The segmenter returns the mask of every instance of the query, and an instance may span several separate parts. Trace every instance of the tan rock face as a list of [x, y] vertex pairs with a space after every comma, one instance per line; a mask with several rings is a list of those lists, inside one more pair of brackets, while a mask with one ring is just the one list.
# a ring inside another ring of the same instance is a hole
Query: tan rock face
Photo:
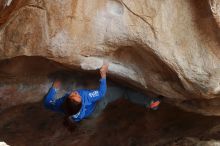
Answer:
[[[99, 68], [104, 60], [108, 60], [110, 63], [109, 75], [137, 87], [145, 91], [150, 91], [168, 97], [172, 103], [184, 108], [208, 114], [213, 114], [220, 115], [220, 110], [218, 102], [210, 102], [210, 99], [218, 101], [220, 94], [220, 54], [219, 50], [220, 44], [220, 0], [168, 0], [164, 1], [154, 0], [138, 0], [134, 1], [126, 0], [62, 0], [45, 1], [41, 0], [25, 0], [21, 1], [9, 0], [8, 1], [0, 0], [0, 58], [5, 59], [23, 55], [34, 56], [41, 56], [56, 61], [73, 69], [80, 68], [83, 70], [93, 70]], [[200, 102], [193, 102], [193, 106], [189, 104], [192, 99]], [[214, 105], [217, 110], [210, 110]]]
[[220, 1], [218, 0], [209, 0], [209, 2], [211, 9], [212, 12], [214, 17], [216, 20], [217, 25], [220, 26]]

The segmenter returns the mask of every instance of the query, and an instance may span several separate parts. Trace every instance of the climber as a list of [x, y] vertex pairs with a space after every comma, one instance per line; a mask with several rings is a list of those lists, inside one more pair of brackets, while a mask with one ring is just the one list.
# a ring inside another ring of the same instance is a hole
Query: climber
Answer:
[[[107, 104], [110, 98], [104, 98], [104, 100], [102, 100], [101, 99], [105, 96], [107, 88], [106, 81], [106, 76], [108, 69], [109, 64], [103, 64], [100, 70], [101, 79], [100, 80], [100, 85], [99, 89], [93, 90], [86, 90], [82, 89], [69, 92], [71, 93], [66, 93], [63, 97], [59, 98], [56, 98], [55, 96], [57, 92], [60, 88], [62, 83], [58, 80], [55, 81], [50, 89], [48, 93], [45, 97], [44, 102], [45, 107], [53, 111], [62, 113], [66, 115], [65, 121], [66, 125], [69, 129], [70, 124], [73, 123], [78, 122], [90, 116], [94, 111], [94, 115], [99, 115], [103, 109]], [[149, 103], [147, 107], [150, 109], [157, 109], [161, 101], [157, 100], [150, 100], [150, 105]], [[122, 92], [118, 95], [111, 94], [116, 90], [111, 87], [110, 86], [108, 93], [109, 93], [114, 96], [119, 98], [123, 95], [125, 95], [123, 89]], [[143, 95], [139, 95], [139, 93], [130, 91], [128, 96], [131, 95], [131, 96], [136, 95], [141, 98], [145, 96]], [[98, 106], [95, 111], [94, 110], [97, 102], [101, 100], [100, 102], [99, 102]], [[150, 98], [146, 98], [144, 99], [148, 99]], [[103, 107], [103, 103], [105, 104]]]
[[101, 76], [99, 89], [93, 90], [86, 90], [82, 89], [73, 91], [69, 93], [66, 93], [63, 97], [56, 99], [55, 96], [61, 85], [61, 82], [57, 80], [55, 81], [49, 91], [44, 100], [44, 103], [45, 107], [53, 111], [58, 112], [64, 113], [68, 118], [68, 122], [78, 122], [91, 115], [94, 110], [97, 101], [101, 100], [105, 95], [107, 89], [106, 80], [106, 76], [108, 69], [108, 64], [103, 64], [100, 70], [100, 74]]

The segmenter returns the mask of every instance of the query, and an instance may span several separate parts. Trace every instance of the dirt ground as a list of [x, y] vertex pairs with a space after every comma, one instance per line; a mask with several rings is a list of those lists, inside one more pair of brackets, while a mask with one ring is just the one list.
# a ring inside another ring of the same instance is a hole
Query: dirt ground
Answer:
[[63, 116], [45, 109], [44, 108], [42, 102], [21, 105], [13, 107], [1, 113], [0, 130], [0, 141], [4, 141], [8, 144], [14, 146], [55, 146], [53, 145], [62, 146], [130, 146], [172, 145], [174, 146], [181, 145], [195, 145], [195, 143], [188, 142], [185, 138], [190, 137], [200, 140], [220, 139], [220, 117], [209, 117], [183, 111], [166, 103], [162, 103], [160, 109], [156, 111], [149, 111], [142, 106], [131, 103], [124, 99], [120, 99], [107, 106], [107, 107], [99, 117], [86, 119], [78, 124], [77, 128], [72, 132], [68, 131], [63, 125]]

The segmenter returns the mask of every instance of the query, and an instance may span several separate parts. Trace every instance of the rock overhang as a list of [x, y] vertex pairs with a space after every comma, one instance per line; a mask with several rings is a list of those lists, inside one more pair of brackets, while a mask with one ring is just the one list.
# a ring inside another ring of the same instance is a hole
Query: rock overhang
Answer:
[[218, 0], [211, 1], [203, 0], [198, 3], [197, 1], [175, 1], [171, 0], [162, 2], [156, 1], [146, 1], [130, 2], [126, 0], [116, 1], [101, 1], [97, 0], [92, 2], [78, 1], [57, 1], [55, 2], [27, 0], [25, 1], [11, 1], [9, 5], [1, 10], [0, 50], [1, 54], [1, 59], [12, 58], [18, 56], [41, 56], [54, 61], [71, 68], [89, 71], [99, 69], [104, 59], [110, 62], [110, 75], [129, 83], [143, 90], [148, 90], [167, 97], [172, 102], [179, 106], [180, 103], [190, 100], [200, 100], [206, 102], [219, 98], [219, 50], [219, 39]]

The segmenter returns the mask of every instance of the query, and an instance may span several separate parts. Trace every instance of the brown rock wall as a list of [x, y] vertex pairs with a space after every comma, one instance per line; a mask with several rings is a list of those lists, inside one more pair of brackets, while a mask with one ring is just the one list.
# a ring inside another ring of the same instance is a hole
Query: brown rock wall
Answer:
[[[108, 60], [110, 63], [110, 75], [122, 80], [130, 83], [142, 90], [149, 91], [166, 96], [172, 102], [179, 106], [184, 100], [199, 99], [206, 99], [219, 98], [220, 89], [219, 82], [220, 82], [219, 69], [220, 62], [219, 57], [220, 36], [219, 21], [219, 0], [169, 0], [163, 1], [147, 0], [138, 0], [134, 1], [126, 0], [112, 1], [102, 0], [57, 0], [53, 1], [33, 0], [17, 1], [13, 0], [9, 3], [9, 1], [0, 1], [0, 58], [3, 59], [24, 55], [31, 56], [41, 56], [56, 61], [73, 69], [80, 68], [83, 70], [94, 70], [101, 66], [103, 60]], [[212, 114], [220, 114], [218, 113], [209, 113]]]

